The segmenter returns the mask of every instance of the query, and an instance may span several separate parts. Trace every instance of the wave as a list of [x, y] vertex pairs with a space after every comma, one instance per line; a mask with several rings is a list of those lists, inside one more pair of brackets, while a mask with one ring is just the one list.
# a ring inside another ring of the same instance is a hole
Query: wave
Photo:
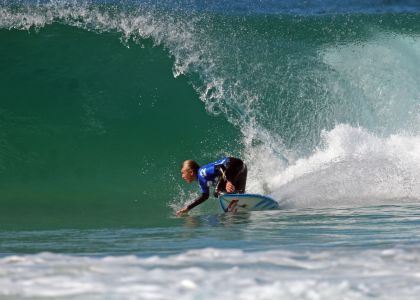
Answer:
[[[298, 206], [320, 204], [324, 198], [331, 205], [341, 199], [404, 199], [419, 200], [418, 182], [419, 142], [420, 126], [418, 68], [420, 43], [417, 7], [415, 2], [394, 3], [350, 1], [343, 13], [334, 2], [310, 2], [316, 9], [301, 6], [299, 14], [291, 2], [277, 2], [277, 9], [259, 11], [247, 1], [240, 2], [236, 10], [220, 3], [230, 15], [203, 3], [193, 7], [183, 4], [158, 5], [152, 2], [105, 3], [49, 1], [36, 4], [26, 2], [3, 5], [0, 9], [0, 33], [7, 46], [2, 48], [2, 57], [9, 59], [2, 74], [1, 126], [5, 129], [0, 136], [0, 169], [6, 181], [2, 195], [13, 208], [12, 199], [26, 203], [34, 201], [44, 207], [68, 208], [71, 203], [81, 210], [87, 205], [89, 213], [101, 205], [105, 210], [119, 208], [125, 215], [136, 206], [136, 212], [143, 216], [157, 210], [163, 217], [167, 200], [173, 195], [178, 206], [190, 198], [177, 175], [179, 163], [186, 158], [195, 158], [202, 164], [222, 155], [242, 156], [248, 163], [250, 172], [248, 190], [254, 192], [269, 192]], [[251, 7], [243, 15], [241, 5]], [[31, 192], [22, 193], [22, 185]]]

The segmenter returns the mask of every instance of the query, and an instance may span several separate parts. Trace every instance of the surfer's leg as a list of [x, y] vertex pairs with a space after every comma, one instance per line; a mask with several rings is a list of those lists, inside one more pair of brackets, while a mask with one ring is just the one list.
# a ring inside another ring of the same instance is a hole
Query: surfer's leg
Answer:
[[247, 167], [244, 163], [242, 168], [236, 176], [233, 182], [232, 182], [235, 187], [235, 193], [239, 193], [240, 194], [245, 193], [246, 184], [247, 178]]

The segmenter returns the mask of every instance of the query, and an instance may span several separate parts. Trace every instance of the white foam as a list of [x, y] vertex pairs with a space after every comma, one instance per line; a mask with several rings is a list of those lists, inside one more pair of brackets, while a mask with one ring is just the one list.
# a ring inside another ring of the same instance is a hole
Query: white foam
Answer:
[[379, 299], [417, 299], [420, 283], [420, 253], [419, 249], [394, 249], [355, 251], [334, 250], [318, 252], [265, 251], [248, 253], [239, 250], [206, 248], [188, 251], [179, 254], [166, 257], [157, 256], [144, 258], [129, 256], [97, 258], [60, 255], [45, 253], [25, 256], [18, 260], [7, 257], [0, 259], [0, 297], [50, 297], [56, 299], [64, 299], [68, 297], [79, 299], [106, 298], [111, 299], [198, 299], [273, 299], [279, 297], [283, 299], [368, 299], [372, 297]]
[[[379, 137], [362, 128], [355, 128], [348, 125], [339, 125], [331, 131], [322, 133], [322, 145], [310, 156], [298, 159], [293, 163], [279, 171], [264, 162], [265, 172], [259, 180], [265, 182], [275, 198], [289, 200], [289, 204], [296, 207], [309, 206], [335, 206], [339, 205], [391, 203], [395, 201], [420, 201], [420, 136], [392, 135], [388, 137]], [[253, 162], [259, 165], [260, 161]]]

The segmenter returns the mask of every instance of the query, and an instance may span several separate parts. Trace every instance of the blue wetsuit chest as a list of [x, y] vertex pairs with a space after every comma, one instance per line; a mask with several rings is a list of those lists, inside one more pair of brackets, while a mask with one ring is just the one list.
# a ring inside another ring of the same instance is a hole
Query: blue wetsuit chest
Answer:
[[219, 179], [222, 174], [219, 168], [218, 167], [222, 165], [226, 167], [227, 161], [228, 163], [228, 158], [224, 158], [219, 160], [212, 163], [210, 163], [199, 168], [197, 178], [198, 176], [198, 180], [200, 187], [202, 193], [209, 193], [209, 188], [210, 186], [214, 186], [219, 180]]

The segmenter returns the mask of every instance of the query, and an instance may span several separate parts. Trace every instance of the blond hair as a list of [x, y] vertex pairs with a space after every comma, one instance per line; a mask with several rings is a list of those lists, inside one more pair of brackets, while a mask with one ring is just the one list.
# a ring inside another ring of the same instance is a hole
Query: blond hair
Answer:
[[198, 173], [198, 170], [200, 167], [196, 161], [192, 160], [186, 160], [183, 162], [182, 169], [186, 169], [191, 170], [196, 174]]

